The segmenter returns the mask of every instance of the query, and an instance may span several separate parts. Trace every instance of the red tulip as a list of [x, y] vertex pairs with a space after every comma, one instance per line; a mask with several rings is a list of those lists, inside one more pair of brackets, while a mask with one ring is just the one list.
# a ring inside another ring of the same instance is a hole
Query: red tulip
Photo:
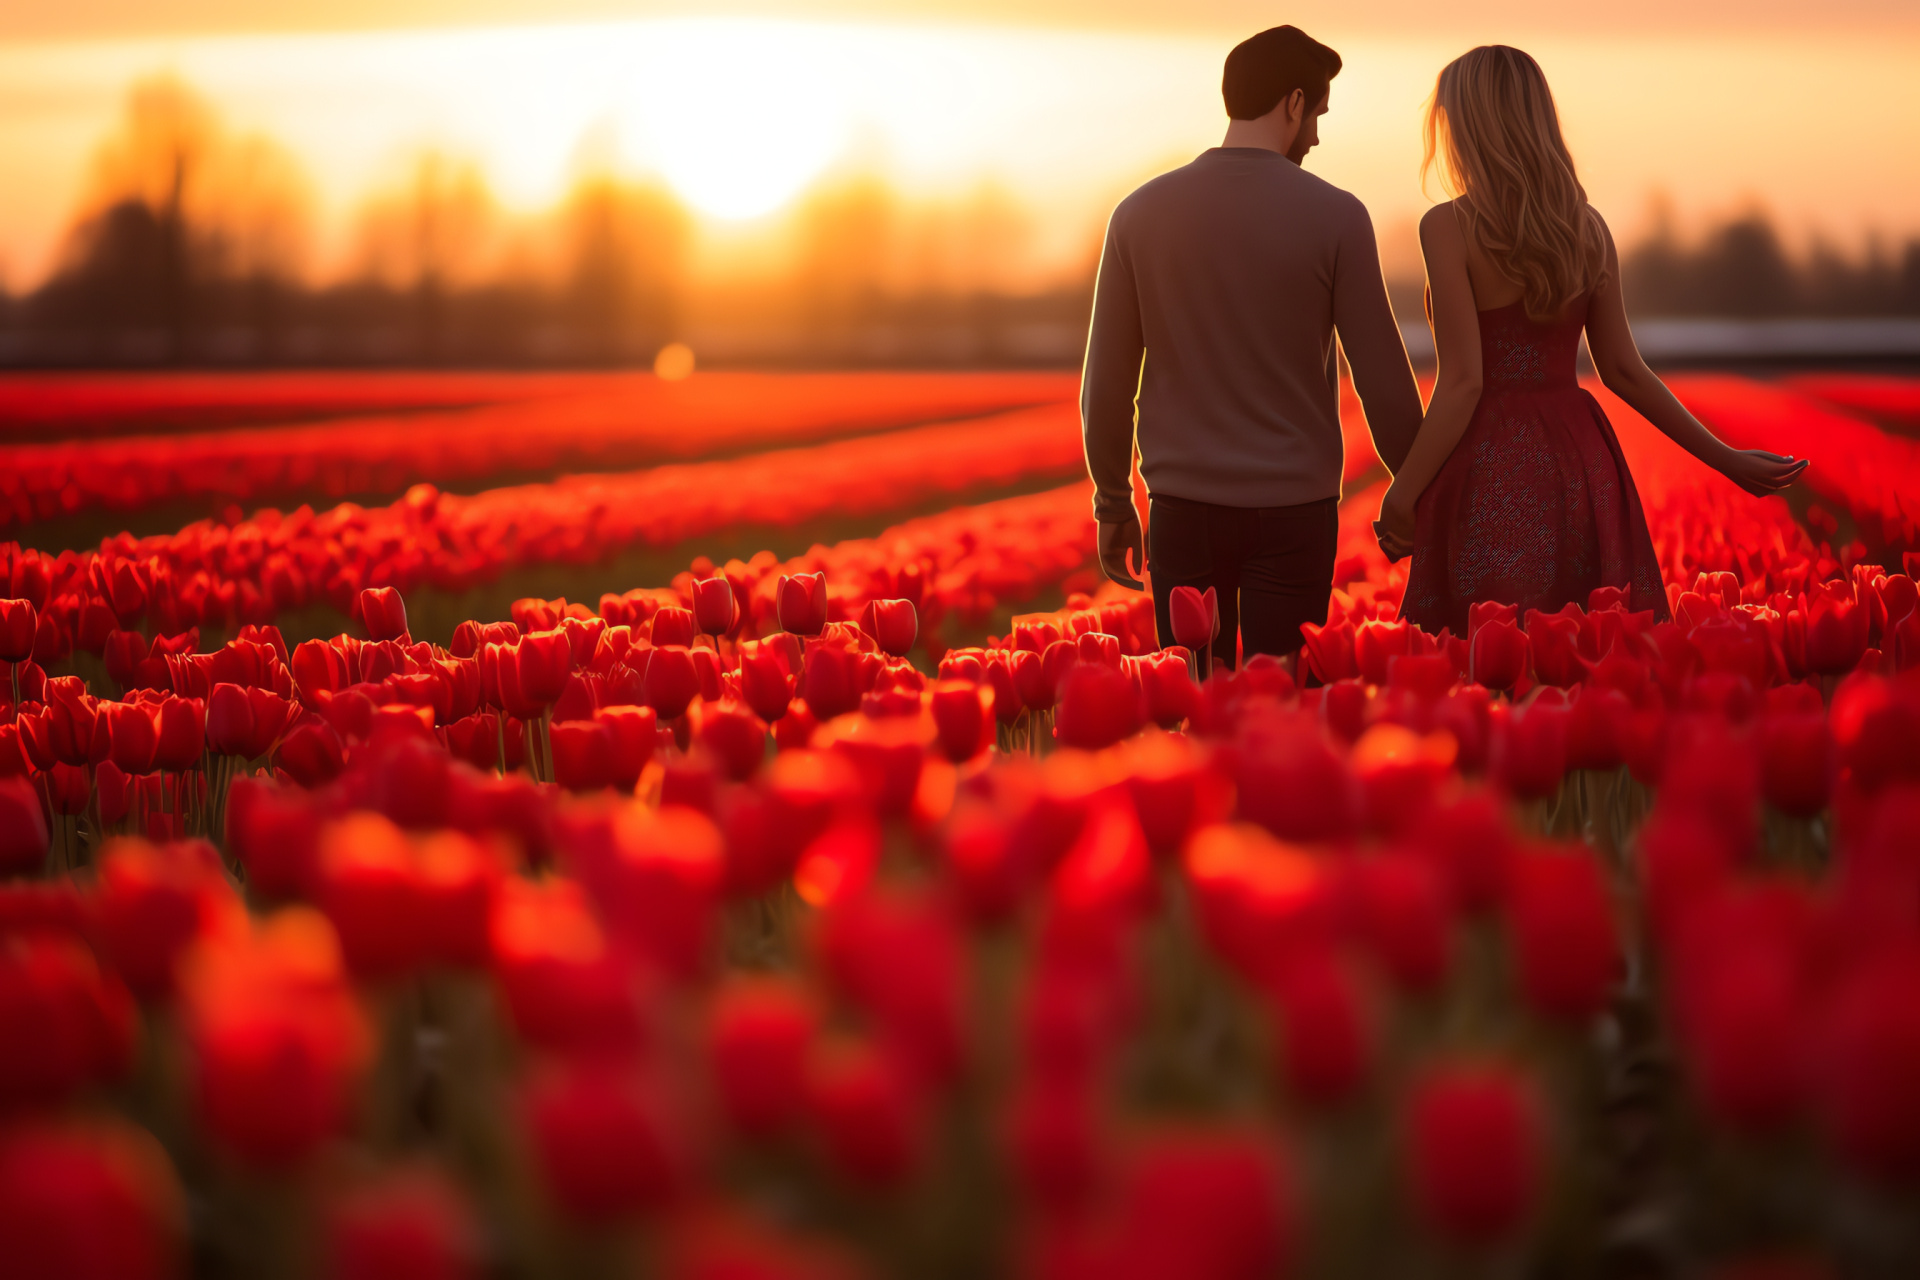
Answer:
[[758, 642], [749, 641], [742, 645], [739, 661], [739, 683], [742, 696], [755, 713], [768, 722], [775, 722], [785, 715], [793, 696], [793, 683], [780, 657], [773, 649]]
[[743, 1134], [759, 1138], [782, 1131], [799, 1119], [806, 1103], [806, 1063], [820, 1016], [804, 985], [779, 978], [745, 978], [732, 981], [716, 995], [708, 1026], [708, 1053], [715, 1087], [728, 1121]]
[[642, 706], [615, 706], [599, 708], [594, 714], [594, 720], [606, 728], [609, 734], [608, 747], [610, 754], [608, 772], [611, 785], [624, 792], [632, 792], [653, 755], [656, 745], [657, 713], [653, 708]]
[[1148, 719], [1164, 728], [1173, 728], [1194, 714], [1201, 691], [1193, 681], [1188, 665], [1188, 656], [1183, 648], [1175, 647], [1142, 657], [1137, 668], [1146, 702]]
[[109, 566], [97, 560], [94, 565], [95, 589], [105, 600], [115, 617], [123, 628], [130, 628], [146, 611], [149, 599], [149, 579], [144, 570], [129, 560], [116, 560]]
[[809, 645], [798, 691], [812, 712], [822, 723], [859, 708], [862, 691], [860, 680], [862, 654], [827, 640]]
[[887, 600], [876, 600], [869, 601], [861, 615], [860, 626], [863, 633], [870, 637], [881, 651], [896, 657], [905, 655], [912, 647], [917, 637], [918, 621], [915, 606], [909, 601], [901, 599]]
[[724, 576], [714, 576], [692, 583], [693, 617], [700, 633], [715, 637], [730, 634], [740, 617], [731, 585]]
[[1819, 674], [1843, 674], [1857, 667], [1868, 646], [1871, 615], [1855, 598], [1846, 583], [1831, 582], [1817, 585], [1804, 599], [1807, 610], [1806, 659], [1809, 671]]
[[1763, 791], [1769, 804], [1784, 813], [1800, 817], [1814, 817], [1827, 806], [1834, 768], [1834, 749], [1826, 715], [1820, 708], [1809, 712], [1768, 715], [1762, 720], [1760, 730]]
[[1541, 799], [1554, 793], [1564, 776], [1566, 767], [1568, 713], [1563, 706], [1542, 700], [1515, 707], [1503, 721], [1497, 722], [1493, 746], [1493, 773], [1507, 790], [1521, 799]]
[[376, 641], [395, 640], [411, 644], [404, 602], [398, 590], [392, 587], [369, 587], [360, 592], [358, 602], [361, 619], [370, 639]]
[[787, 714], [774, 724], [773, 733], [777, 750], [781, 751], [804, 750], [810, 746], [815, 732], [819, 726], [819, 721], [808, 708], [804, 699], [796, 698], [790, 702]]
[[1436, 862], [1416, 856], [1392, 855], [1365, 859], [1353, 865], [1354, 900], [1362, 935], [1379, 964], [1402, 989], [1415, 993], [1433, 992], [1444, 981], [1452, 962], [1452, 908], [1450, 888]]
[[286, 734], [275, 753], [276, 763], [302, 786], [317, 786], [338, 776], [344, 765], [344, 748], [339, 736], [324, 720], [308, 717]]
[[44, 729], [45, 746], [53, 762], [76, 767], [91, 763], [100, 705], [86, 691], [86, 685], [77, 676], [50, 677], [45, 684], [46, 714], [38, 729]]
[[599, 790], [613, 785], [614, 741], [611, 727], [592, 719], [551, 723], [548, 731], [552, 754], [553, 780], [564, 789], [577, 792]]
[[563, 630], [530, 633], [502, 651], [499, 672], [501, 694], [507, 711], [523, 719], [537, 717], [564, 692], [572, 666], [571, 643]]
[[1573, 1022], [1589, 1020], [1605, 1008], [1618, 974], [1619, 950], [1605, 877], [1594, 857], [1584, 852], [1542, 852], [1522, 856], [1513, 863], [1509, 921], [1523, 995], [1534, 1009], [1545, 1016]]
[[928, 706], [935, 726], [939, 750], [948, 760], [958, 763], [973, 759], [993, 742], [991, 693], [979, 685], [961, 680], [939, 680], [930, 688]]
[[143, 774], [154, 770], [158, 740], [158, 727], [155, 718], [145, 704], [115, 702], [103, 704], [99, 713], [108, 726], [109, 758], [116, 767], [129, 774]]
[[229, 851], [246, 870], [249, 891], [267, 898], [289, 898], [307, 894], [313, 881], [318, 859], [320, 816], [306, 790], [271, 786], [253, 777], [236, 778], [228, 800], [226, 833]]
[[255, 753], [250, 751], [255, 732], [253, 706], [247, 695], [248, 691], [235, 684], [221, 683], [213, 686], [207, 709], [207, 747], [215, 755], [251, 758]]
[[474, 620], [464, 620], [456, 627], [448, 650], [454, 658], [475, 658], [487, 644], [507, 645], [520, 638], [519, 627], [512, 622], [481, 623]]
[[326, 1261], [325, 1280], [476, 1280], [481, 1274], [477, 1229], [458, 1192], [442, 1178], [418, 1172], [389, 1173], [333, 1202], [326, 1216], [326, 1238], [321, 1252]]
[[232, 902], [215, 849], [201, 841], [156, 848], [141, 841], [111, 842], [101, 856], [96, 918], [105, 950], [116, 971], [135, 994], [148, 1001], [162, 997], [174, 990], [174, 962], [222, 901]]
[[167, 697], [153, 708], [156, 732], [153, 768], [168, 772], [182, 772], [196, 768], [201, 761], [205, 748], [206, 703], [197, 698]]
[[301, 643], [294, 651], [291, 665], [293, 678], [303, 703], [310, 709], [315, 709], [317, 694], [338, 692], [354, 682], [345, 655], [324, 640], [312, 640]]
[[1774, 1130], [1795, 1118], [1805, 1095], [1806, 1029], [1809, 1019], [1803, 980], [1790, 946], [1775, 938], [1741, 937], [1709, 952], [1691, 954], [1681, 978], [1681, 1026], [1694, 1083], [1711, 1114], [1720, 1122], [1751, 1130]]
[[818, 636], [825, 628], [829, 617], [825, 574], [817, 572], [810, 574], [780, 575], [776, 590], [776, 610], [781, 630], [800, 636]]
[[117, 1121], [58, 1121], [48, 1117], [19, 1121], [0, 1138], [0, 1257], [6, 1258], [8, 1274], [26, 1280], [165, 1280], [186, 1270], [177, 1216], [180, 1193], [168, 1158], [147, 1132]]
[[1920, 608], [1913, 608], [1897, 621], [1889, 625], [1887, 652], [1895, 671], [1904, 673], [1920, 665]]
[[1392, 622], [1369, 620], [1359, 623], [1354, 635], [1355, 660], [1358, 676], [1369, 684], [1384, 685], [1389, 683], [1391, 660], [1409, 653], [1413, 637], [1411, 624], [1401, 621]]
[[654, 614], [650, 624], [649, 637], [651, 643], [657, 648], [668, 646], [691, 647], [696, 634], [695, 618], [691, 610], [674, 606], [663, 606]]
[[816, 1051], [809, 1068], [808, 1085], [811, 1112], [834, 1164], [855, 1181], [873, 1187], [897, 1186], [913, 1173], [923, 1156], [922, 1116], [902, 1069], [884, 1050], [871, 1045], [839, 1042]]
[[1050, 644], [1039, 654], [1039, 663], [1015, 666], [1014, 673], [1023, 702], [1037, 712], [1051, 710], [1057, 706], [1060, 683], [1067, 670], [1079, 662], [1078, 648], [1072, 641], [1060, 640]]
[[618, 1067], [585, 1062], [537, 1082], [524, 1101], [524, 1116], [535, 1161], [556, 1204], [568, 1217], [589, 1224], [606, 1223], [665, 1204], [680, 1182], [686, 1158], [665, 1099]]
[[1443, 1236], [1467, 1245], [1489, 1245], [1517, 1231], [1539, 1198], [1543, 1159], [1538, 1105], [1526, 1080], [1508, 1067], [1494, 1065], [1450, 1064], [1430, 1069], [1412, 1090], [1407, 1123], [1408, 1172], [1415, 1199], [1428, 1223]]
[[[196, 1092], [202, 1124], [218, 1143], [253, 1168], [282, 1171], [297, 1165], [338, 1133], [345, 1124], [354, 1079], [363, 1050], [363, 1031], [344, 993], [300, 991], [294, 973], [278, 978], [258, 977], [259, 994], [209, 994], [192, 1001], [196, 1078]], [[220, 982], [202, 977], [201, 984], [219, 990]], [[226, 961], [231, 965], [249, 964], [250, 958]]]
[[712, 703], [722, 697], [725, 691], [725, 681], [718, 654], [712, 648], [693, 648], [688, 651], [695, 670], [700, 700]]
[[1282, 1061], [1287, 1088], [1295, 1096], [1312, 1105], [1333, 1106], [1350, 1098], [1363, 1085], [1374, 1055], [1373, 1034], [1358, 981], [1328, 950], [1314, 952], [1286, 966], [1275, 982], [1276, 1003], [1281, 1027]]
[[1303, 653], [1313, 674], [1324, 684], [1357, 677], [1359, 670], [1354, 648], [1356, 630], [1351, 623], [1342, 622], [1323, 626], [1304, 622], [1300, 628], [1304, 644]]
[[1589, 664], [1580, 651], [1582, 633], [1581, 616], [1577, 605], [1569, 605], [1560, 612], [1551, 614], [1536, 610], [1528, 610], [1525, 630], [1536, 682], [1548, 685], [1569, 686], [1581, 683], [1586, 677]]
[[28, 780], [21, 776], [0, 777], [0, 875], [28, 875], [36, 873], [44, 866], [50, 847], [50, 837], [41, 801]]
[[1289, 1274], [1301, 1233], [1292, 1177], [1279, 1142], [1236, 1129], [1164, 1131], [1142, 1142], [1132, 1156], [1119, 1197], [1119, 1231], [1112, 1262], [1096, 1262], [1087, 1275], [1244, 1278]]
[[730, 696], [702, 704], [693, 726], [695, 738], [733, 781], [745, 781], [758, 771], [766, 755], [768, 729], [766, 724], [744, 703]]
[[1133, 734], [1141, 727], [1144, 711], [1140, 692], [1127, 676], [1107, 665], [1082, 662], [1070, 668], [1061, 681], [1054, 733], [1063, 745], [1097, 751]]
[[1087, 632], [1079, 636], [1075, 642], [1082, 663], [1103, 665], [1115, 669], [1121, 668], [1122, 650], [1118, 636], [1099, 632]]
[[1821, 1108], [1827, 1132], [1843, 1158], [1854, 1168], [1890, 1183], [1909, 1183], [1920, 1166], [1920, 1095], [1912, 1086], [1920, 1070], [1920, 969], [1910, 953], [1896, 952], [1861, 965], [1842, 983], [1828, 1011], [1821, 1085]]
[[1579, 689], [1566, 715], [1566, 765], [1568, 769], [1612, 770], [1624, 763], [1624, 741], [1633, 712], [1632, 704], [1619, 690], [1595, 685]]
[[27, 661], [33, 655], [39, 628], [38, 611], [30, 601], [22, 599], [0, 599], [0, 662], [15, 664]]
[[[1024, 710], [1024, 705], [1015, 683], [1011, 662], [1012, 652], [1004, 650], [991, 650], [982, 671], [982, 684], [988, 691], [992, 715], [1000, 724], [1011, 725], [1019, 719]], [[927, 684], [914, 670], [912, 677], [906, 677], [904, 672], [895, 672], [894, 679], [919, 680], [916, 693], [924, 693]], [[904, 660], [896, 660], [899, 667], [908, 667]], [[913, 710], [918, 711], [917, 700]]]
[[360, 812], [325, 827], [320, 837], [316, 898], [337, 930], [343, 955], [357, 977], [380, 979], [398, 978], [425, 962], [422, 930], [418, 926], [422, 898], [410, 839], [386, 816]]
[[1215, 588], [1210, 586], [1203, 592], [1191, 586], [1181, 585], [1172, 589], [1169, 601], [1169, 611], [1173, 642], [1197, 653], [1203, 653], [1210, 648], [1219, 631], [1217, 595]]
[[1469, 644], [1469, 679], [1490, 689], [1507, 690], [1520, 680], [1527, 670], [1528, 646], [1525, 634], [1510, 621], [1499, 618], [1487, 618], [1477, 627]]
[[1480, 601], [1469, 604], [1469, 619], [1466, 639], [1470, 648], [1482, 625], [1491, 622], [1514, 625], [1519, 622], [1517, 605], [1501, 603], [1496, 601]]
[[1309, 720], [1280, 720], [1247, 726], [1230, 757], [1240, 817], [1264, 827], [1281, 840], [1308, 843], [1339, 841], [1357, 834], [1361, 818], [1358, 790], [1346, 761]]

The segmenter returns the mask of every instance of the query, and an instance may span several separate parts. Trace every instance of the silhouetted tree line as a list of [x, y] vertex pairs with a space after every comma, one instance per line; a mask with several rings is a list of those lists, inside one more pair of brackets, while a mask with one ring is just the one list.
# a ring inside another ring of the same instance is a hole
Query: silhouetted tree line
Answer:
[[1691, 244], [1681, 242], [1667, 219], [1658, 219], [1653, 233], [1623, 254], [1623, 284], [1631, 311], [1640, 315], [1760, 318], [1785, 315], [1852, 316], [1920, 315], [1920, 237], [1892, 252], [1878, 239], [1870, 240], [1863, 256], [1853, 259], [1821, 244], [1799, 258], [1789, 253], [1772, 221], [1762, 212], [1748, 212], [1713, 227]]
[[[884, 181], [857, 177], [818, 188], [795, 209], [788, 265], [740, 270], [709, 262], [695, 287], [691, 218], [663, 187], [586, 175], [538, 234], [512, 241], [478, 172], [431, 153], [418, 158], [406, 180], [362, 209], [347, 277], [323, 286], [305, 281], [311, 202], [296, 165], [268, 140], [230, 136], [201, 98], [172, 78], [135, 85], [122, 124], [97, 153], [92, 186], [53, 275], [23, 296], [0, 295], [0, 365], [331, 364], [645, 365], [666, 342], [691, 341], [703, 360], [859, 364], [1058, 364], [1078, 361], [1090, 302], [1094, 255], [1064, 284], [1037, 293], [1017, 276], [1028, 227], [1013, 200], [989, 186], [964, 203], [908, 208]], [[1920, 315], [1920, 238], [1892, 251], [1876, 240], [1856, 259], [1819, 246], [1794, 256], [1764, 213], [1742, 214], [1687, 242], [1657, 210], [1652, 233], [1624, 254], [1628, 303], [1636, 314], [1669, 316]], [[1405, 320], [1421, 316], [1419, 281], [1393, 281], [1394, 305]]]
[[1090, 301], [1091, 275], [1038, 295], [1008, 275], [1026, 228], [1010, 199], [989, 187], [969, 205], [908, 210], [889, 186], [870, 177], [829, 184], [807, 197], [793, 215], [789, 263], [738, 270], [722, 259], [694, 286], [692, 220], [665, 188], [590, 175], [577, 181], [563, 206], [539, 228], [506, 229], [478, 172], [433, 154], [419, 156], [408, 178], [361, 209], [346, 278], [320, 286], [306, 281], [308, 201], [295, 167], [267, 141], [229, 137], [202, 100], [173, 79], [136, 85], [119, 130], [102, 145], [91, 192], [49, 280], [17, 298], [0, 293], [0, 365], [331, 364], [646, 365], [666, 342], [691, 339], [704, 361], [909, 364], [1052, 363], [1076, 358]]

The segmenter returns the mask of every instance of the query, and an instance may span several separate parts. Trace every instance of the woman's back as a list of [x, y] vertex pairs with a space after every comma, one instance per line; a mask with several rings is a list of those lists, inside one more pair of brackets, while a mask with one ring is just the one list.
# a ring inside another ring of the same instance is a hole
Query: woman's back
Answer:
[[1621, 589], [1633, 610], [1667, 614], [1662, 580], [1630, 472], [1605, 414], [1575, 378], [1582, 330], [1602, 380], [1673, 439], [1753, 492], [1773, 492], [1799, 473], [1790, 459], [1728, 450], [1679, 405], [1639, 357], [1626, 320], [1616, 248], [1578, 181], [1544, 75], [1527, 54], [1505, 46], [1482, 46], [1449, 63], [1437, 80], [1426, 126], [1427, 164], [1443, 154], [1448, 185], [1460, 198], [1429, 211], [1420, 226], [1439, 370], [1420, 433], [1384, 499], [1378, 528], [1388, 554], [1414, 554], [1402, 615], [1430, 630], [1466, 631], [1468, 605], [1489, 600], [1548, 612], [1585, 603], [1599, 586]]

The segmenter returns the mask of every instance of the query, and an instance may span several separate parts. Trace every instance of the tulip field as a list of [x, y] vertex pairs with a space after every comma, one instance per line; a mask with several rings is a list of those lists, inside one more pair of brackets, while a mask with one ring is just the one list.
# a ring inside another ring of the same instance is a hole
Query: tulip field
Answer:
[[[1673, 618], [1628, 612], [1609, 588], [1551, 615], [1486, 601], [1460, 637], [1399, 620], [1407, 564], [1388, 564], [1370, 533], [1385, 480], [1349, 392], [1347, 487], [1329, 622], [1305, 628], [1298, 666], [1259, 656], [1196, 681], [1216, 602], [1183, 590], [1160, 637], [1149, 598], [1100, 583], [1071, 375], [701, 374], [677, 384], [629, 374], [26, 377], [0, 383], [0, 782], [0, 1275], [146, 1277], [1217, 1280], [1294, 1276], [1899, 1276], [1920, 1272], [1920, 379], [1674, 377], [1674, 391], [1728, 441], [1814, 460], [1786, 498], [1753, 499], [1712, 475], [1597, 387], [1636, 474]], [[97, 543], [39, 542], [94, 523]]]

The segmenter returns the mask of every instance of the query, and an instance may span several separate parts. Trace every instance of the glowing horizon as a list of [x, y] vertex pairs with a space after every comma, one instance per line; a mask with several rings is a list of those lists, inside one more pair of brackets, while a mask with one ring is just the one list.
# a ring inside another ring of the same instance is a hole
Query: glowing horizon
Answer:
[[[782, 215], [814, 184], [851, 174], [877, 174], [914, 200], [956, 200], [990, 186], [1026, 209], [1033, 229], [1024, 267], [1045, 271], [1082, 258], [1110, 202], [1142, 178], [1217, 143], [1223, 122], [1216, 88], [1225, 42], [1214, 36], [936, 24], [743, 18], [659, 18], [628, 21], [299, 35], [204, 36], [0, 43], [0, 185], [15, 194], [0, 209], [0, 279], [17, 289], [42, 279], [83, 194], [90, 154], [114, 125], [130, 82], [170, 71], [211, 100], [234, 133], [267, 135], [292, 152], [314, 187], [322, 273], [342, 268], [357, 210], [401, 182], [411, 160], [428, 150], [474, 164], [509, 215], [526, 218], [553, 207], [584, 173], [660, 178], [707, 220], [708, 240], [728, 240]], [[1865, 234], [1920, 235], [1920, 174], [1896, 157], [1920, 154], [1920, 36], [1900, 31], [1870, 45], [1837, 33], [1633, 41], [1549, 36], [1528, 42], [1551, 76], [1588, 191], [1624, 236], [1637, 231], [1656, 192], [1690, 222], [1760, 202], [1798, 239], [1814, 232], [1851, 247]], [[1347, 60], [1309, 168], [1367, 200], [1391, 259], [1406, 257], [1411, 223], [1426, 204], [1417, 181], [1419, 110], [1435, 71], [1460, 43], [1432, 36], [1399, 38], [1325, 31]], [[1792, 83], [1814, 108], [1792, 108], [1760, 87]]]

